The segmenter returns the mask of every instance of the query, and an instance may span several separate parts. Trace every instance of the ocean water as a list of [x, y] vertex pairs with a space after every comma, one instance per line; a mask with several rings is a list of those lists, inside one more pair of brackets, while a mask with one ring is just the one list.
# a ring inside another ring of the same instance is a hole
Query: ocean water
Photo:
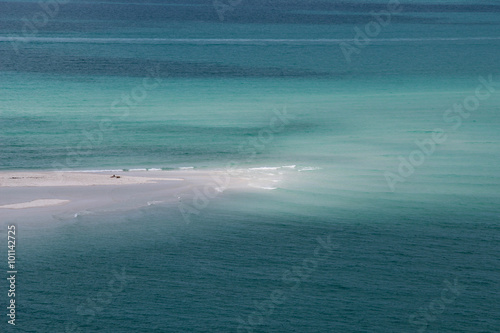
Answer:
[[[212, 2], [208, 1], [73, 1], [55, 6], [52, 1], [47, 15], [38, 2], [1, 1], [0, 11], [0, 170], [94, 170], [171, 169], [225, 170], [248, 179], [249, 191], [226, 191], [201, 204], [194, 193], [182, 193], [183, 202], [197, 210], [187, 214], [176, 204], [155, 204], [132, 211], [93, 212], [47, 224], [18, 221], [18, 315], [15, 328], [8, 324], [4, 313], [1, 331], [43, 332], [500, 332], [499, 306], [500, 138], [499, 4], [494, 1], [401, 1], [402, 12], [391, 14], [389, 22], [357, 47], [356, 32], [375, 20], [371, 12], [387, 11], [387, 2], [277, 1]], [[2, 253], [6, 253], [5, 236], [1, 239]], [[2, 221], [2, 233], [12, 221]], [[3, 278], [2, 291], [9, 289]], [[356, 48], [350, 54], [345, 45]]]

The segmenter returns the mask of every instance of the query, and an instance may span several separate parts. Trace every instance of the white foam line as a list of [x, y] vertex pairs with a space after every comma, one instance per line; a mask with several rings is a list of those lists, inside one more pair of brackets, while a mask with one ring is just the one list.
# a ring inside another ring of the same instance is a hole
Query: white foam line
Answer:
[[160, 204], [164, 202], [165, 201], [148, 201], [147, 204], [148, 206]]
[[266, 186], [262, 186], [254, 184], [249, 183], [248, 186], [255, 188], [269, 190], [274, 190], [278, 188], [276, 187]]
[[78, 170], [64, 170], [58, 171], [60, 170], [56, 170], [53, 172], [74, 173], [99, 173], [120, 172], [124, 172], [145, 171], [163, 171], [162, 169], [158, 168], [135, 168], [129, 169], [126, 168], [122, 169], [96, 169], [84, 170], [86, 169]]
[[123, 172], [123, 169], [103, 169], [101, 170], [63, 170], [61, 171], [57, 170], [53, 172], [75, 173], [93, 173], [112, 172]]
[[300, 171], [298, 172], [309, 171], [321, 170], [323, 168], [315, 167], [304, 167], [298, 170]]
[[253, 167], [255, 168], [250, 168], [247, 170], [253, 170], [251, 171], [256, 170], [276, 170], [280, 168], [278, 167]]
[[[49, 37], [31, 37], [9, 36], [0, 36], [0, 42], [22, 42], [31, 43], [35, 42], [56, 43], [81, 43], [104, 44], [256, 44], [266, 43], [269, 44], [325, 44], [347, 42], [355, 42], [355, 39], [264, 39], [247, 39], [243, 38], [239, 39], [228, 39], [208, 38], [204, 39], [198, 38], [127, 38], [109, 38]], [[437, 41], [477, 41], [500, 40], [500, 37], [432, 37], [428, 38], [378, 38], [370, 39], [371, 42], [386, 42], [390, 43], [399, 42], [414, 42]]]

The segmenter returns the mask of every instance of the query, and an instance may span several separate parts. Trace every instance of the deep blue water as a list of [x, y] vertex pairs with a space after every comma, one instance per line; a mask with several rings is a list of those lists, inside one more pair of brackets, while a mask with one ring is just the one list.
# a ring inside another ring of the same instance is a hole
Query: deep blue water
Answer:
[[[8, 223], [16, 222], [18, 230], [18, 315], [16, 327], [8, 325], [4, 312], [1, 331], [42, 332], [500, 332], [499, 222], [500, 72], [498, 67], [500, 7], [496, 1], [401, 1], [402, 11], [363, 47], [346, 59], [338, 43], [354, 43], [355, 27], [363, 28], [374, 19], [370, 12], [388, 9], [386, 2], [336, 1], [244, 1], [223, 8], [208, 1], [147, 1], [74, 1], [59, 6], [56, 13], [35, 31], [26, 24], [42, 9], [37, 2], [0, 1], [0, 170], [82, 170], [189, 167], [220, 170], [233, 161], [258, 190], [222, 193], [187, 223], [176, 205], [155, 205], [131, 211], [93, 213], [72, 218], [58, 217], [57, 223], [37, 225], [32, 217], [24, 221], [1, 221], [2, 235]], [[448, 138], [393, 190], [388, 185], [385, 172], [397, 173], [400, 162], [418, 148], [415, 141], [429, 140], [437, 128], [443, 129]], [[491, 92], [467, 117], [446, 118], [446, 111], [465, 101], [491, 76]], [[277, 113], [290, 115], [289, 122], [266, 139], [259, 138]], [[0, 283], [2, 304], [7, 304], [5, 279]], [[332, 246], [318, 247], [321, 242], [330, 237]], [[5, 236], [1, 238], [2, 253], [6, 254]], [[225, 8], [222, 21], [216, 9]]]

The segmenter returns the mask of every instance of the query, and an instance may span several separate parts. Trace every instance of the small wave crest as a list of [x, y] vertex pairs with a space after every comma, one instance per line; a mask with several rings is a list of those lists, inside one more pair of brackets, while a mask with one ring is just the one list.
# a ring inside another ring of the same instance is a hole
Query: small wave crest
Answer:
[[263, 189], [268, 190], [273, 190], [277, 189], [277, 187], [269, 186], [260, 185], [251, 183], [249, 183], [248, 186], [255, 188]]
[[147, 204], [148, 206], [160, 204], [164, 202], [165, 201], [148, 201]]
[[84, 216], [93, 214], [93, 212], [88, 210], [83, 210], [85, 211], [80, 211], [74, 214], [74, 218], [77, 218], [81, 216]]
[[310, 171], [320, 170], [323, 168], [317, 167], [305, 167], [301, 168], [298, 170], [299, 172]]
[[247, 169], [249, 170], [276, 170], [280, 168], [281, 167], [256, 167], [252, 168]]

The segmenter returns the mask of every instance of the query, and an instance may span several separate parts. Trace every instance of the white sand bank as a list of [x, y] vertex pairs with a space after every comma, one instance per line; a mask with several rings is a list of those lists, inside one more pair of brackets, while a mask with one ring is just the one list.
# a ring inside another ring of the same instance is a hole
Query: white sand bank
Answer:
[[[71, 221], [81, 214], [125, 211], [129, 211], [142, 207], [161, 205], [170, 205], [175, 208], [182, 202], [192, 202], [192, 197], [207, 192], [210, 196], [209, 200], [216, 200], [220, 197], [226, 195], [226, 190], [248, 189], [248, 180], [241, 177], [229, 176], [225, 171], [207, 170], [175, 170], [171, 171], [140, 171], [118, 172], [58, 172], [48, 171], [29, 172], [7, 171], [0, 172], [0, 205], [1, 223], [39, 223], [45, 221], [59, 221], [64, 222]], [[112, 177], [113, 173], [121, 178]]]
[[0, 206], [0, 209], [16, 209], [35, 208], [51, 206], [63, 204], [68, 202], [71, 200], [53, 199], [37, 199], [39, 200], [35, 200], [21, 203], [4, 205]]
[[181, 181], [185, 179], [181, 178], [176, 178], [137, 176], [118, 174], [116, 175], [120, 178], [114, 177], [110, 174], [75, 172], [0, 172], [0, 187], [29, 187], [40, 186], [44, 187], [63, 186], [86, 186], [109, 185], [124, 185], [137, 184], [154, 183], [159, 180], [166, 181]]

